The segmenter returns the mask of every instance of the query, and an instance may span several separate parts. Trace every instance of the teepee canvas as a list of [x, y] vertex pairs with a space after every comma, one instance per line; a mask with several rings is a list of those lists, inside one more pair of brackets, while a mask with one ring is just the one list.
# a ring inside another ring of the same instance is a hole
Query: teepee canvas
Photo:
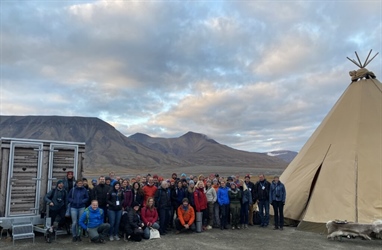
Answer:
[[336, 219], [364, 223], [370, 223], [377, 219], [382, 219], [382, 85], [375, 77], [373, 73], [368, 71], [364, 68], [371, 60], [366, 63], [366, 58], [365, 65], [359, 64], [360, 70], [351, 72], [352, 82], [295, 158], [280, 177], [281, 181], [285, 184], [287, 192], [287, 199], [284, 211], [285, 218], [299, 221], [298, 228], [304, 230], [326, 232], [325, 225], [327, 221]]

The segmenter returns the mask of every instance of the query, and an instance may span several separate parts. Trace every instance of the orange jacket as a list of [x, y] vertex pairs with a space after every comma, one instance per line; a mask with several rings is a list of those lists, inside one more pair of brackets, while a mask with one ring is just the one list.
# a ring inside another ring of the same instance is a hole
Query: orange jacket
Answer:
[[186, 224], [190, 225], [191, 226], [195, 220], [195, 213], [193, 207], [190, 205], [188, 205], [188, 208], [186, 212], [183, 208], [183, 205], [180, 205], [178, 208], [178, 217], [182, 226], [183, 226]]

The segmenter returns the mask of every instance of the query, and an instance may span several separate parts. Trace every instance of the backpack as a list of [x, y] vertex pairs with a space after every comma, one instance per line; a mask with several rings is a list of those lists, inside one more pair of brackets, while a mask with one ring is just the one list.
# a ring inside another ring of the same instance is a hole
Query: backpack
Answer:
[[[89, 221], [90, 213], [89, 207], [88, 209], [87, 207], [84, 211], [86, 214], [86, 219], [85, 224], [87, 225]], [[99, 209], [100, 213], [101, 217], [102, 216], [104, 212], [103, 209]]]
[[255, 225], [259, 225], [261, 224], [261, 220], [260, 216], [259, 211], [254, 211], [253, 214], [253, 224]]
[[[48, 205], [47, 201], [46, 203], [45, 200], [44, 198], [43, 205], [41, 206], [40, 213], [41, 218], [44, 218], [46, 215], [47, 210], [46, 209]], [[54, 196], [56, 192], [56, 188], [54, 188], [51, 194], [48, 198], [49, 198], [51, 201]]]

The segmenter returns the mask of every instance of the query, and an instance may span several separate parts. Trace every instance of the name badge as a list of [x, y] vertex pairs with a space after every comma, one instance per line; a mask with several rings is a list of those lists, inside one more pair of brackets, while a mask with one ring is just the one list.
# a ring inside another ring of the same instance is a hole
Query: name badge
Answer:
[[117, 199], [116, 204], [117, 206], [121, 204], [120, 203]]
[[262, 188], [264, 191], [265, 187], [265, 186], [263, 186]]

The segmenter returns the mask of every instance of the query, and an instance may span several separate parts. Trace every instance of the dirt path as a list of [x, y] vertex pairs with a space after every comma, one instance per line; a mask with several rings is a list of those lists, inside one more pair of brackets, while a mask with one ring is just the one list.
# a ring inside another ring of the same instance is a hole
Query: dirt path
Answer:
[[71, 236], [58, 236], [57, 240], [50, 244], [45, 243], [43, 236], [37, 233], [35, 244], [32, 244], [32, 239], [20, 240], [16, 241], [13, 248], [11, 238], [3, 238], [0, 242], [0, 250], [29, 249], [37, 249], [35, 250], [46, 249], [65, 250], [69, 249], [74, 250], [79, 249], [83, 250], [104, 249], [156, 249], [177, 250], [190, 249], [194, 250], [199, 249], [207, 250], [250, 249], [269, 249], [318, 250], [337, 249], [341, 250], [366, 249], [382, 249], [382, 240], [375, 240], [369, 241], [358, 239], [348, 239], [344, 238], [342, 242], [329, 240], [323, 235], [313, 233], [298, 231], [296, 228], [286, 227], [284, 231], [274, 230], [270, 227], [264, 229], [256, 226], [243, 230], [226, 230], [214, 229], [201, 233], [185, 233], [177, 235], [170, 233], [160, 239], [152, 240], [144, 240], [141, 242], [128, 242], [120, 241], [106, 242], [106, 244], [97, 244], [89, 243], [85, 237], [81, 243], [71, 243]]

